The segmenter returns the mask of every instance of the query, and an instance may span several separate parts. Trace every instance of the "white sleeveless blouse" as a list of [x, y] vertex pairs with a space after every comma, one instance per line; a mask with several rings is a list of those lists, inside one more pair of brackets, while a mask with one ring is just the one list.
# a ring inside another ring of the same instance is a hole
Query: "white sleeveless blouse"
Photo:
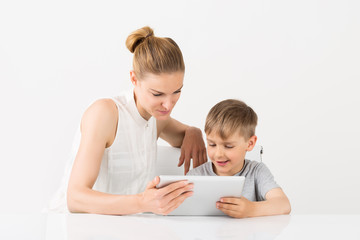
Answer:
[[[124, 93], [117, 97], [112, 98], [118, 109], [119, 116], [116, 136], [113, 143], [110, 147], [106, 148], [103, 155], [99, 173], [93, 189], [105, 193], [126, 195], [139, 193], [144, 191], [148, 182], [154, 177], [154, 171], [157, 152], [157, 133], [156, 120], [152, 116], [147, 122], [138, 112], [134, 99], [133, 91]], [[79, 129], [74, 140], [73, 149], [70, 160], [66, 169], [62, 185], [48, 208], [49, 211], [62, 212], [68, 212], [66, 198], [67, 187], [73, 163], [80, 143], [81, 134]]]

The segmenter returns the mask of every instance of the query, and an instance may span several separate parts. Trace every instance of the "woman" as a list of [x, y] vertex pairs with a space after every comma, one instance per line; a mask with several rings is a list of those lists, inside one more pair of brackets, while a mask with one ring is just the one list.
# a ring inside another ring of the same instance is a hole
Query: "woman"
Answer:
[[[167, 214], [176, 208], [188, 197], [192, 195], [192, 185], [184, 181], [172, 184], [160, 189], [155, 188], [159, 181], [158, 177], [152, 180], [154, 171], [157, 146], [156, 142], [159, 136], [174, 147], [181, 147], [180, 166], [184, 163], [186, 173], [189, 169], [191, 157], [195, 167], [207, 161], [205, 145], [200, 130], [183, 124], [170, 117], [171, 112], [179, 98], [182, 89], [185, 68], [181, 51], [177, 45], [172, 39], [155, 37], [151, 28], [143, 27], [130, 34], [126, 41], [127, 48], [134, 54], [133, 63], [133, 69], [130, 73], [130, 78], [134, 87], [133, 91], [128, 92], [112, 99], [102, 99], [95, 102], [87, 109], [82, 117], [76, 155], [68, 182], [67, 188], [61, 196], [67, 200], [67, 209], [71, 212], [82, 212], [104, 214], [131, 214], [143, 212], [152, 212], [158, 214]], [[58, 198], [57, 203], [62, 202]]]

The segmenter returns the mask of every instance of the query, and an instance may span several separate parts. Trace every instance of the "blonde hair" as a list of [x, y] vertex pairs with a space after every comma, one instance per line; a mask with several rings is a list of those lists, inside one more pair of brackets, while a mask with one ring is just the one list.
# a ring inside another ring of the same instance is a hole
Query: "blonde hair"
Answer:
[[131, 33], [128, 37], [126, 41], [126, 45], [130, 52], [134, 53], [133, 62], [133, 69], [135, 73], [140, 79], [148, 73], [156, 74], [178, 72], [178, 71], [183, 72], [185, 71], [185, 66], [180, 48], [178, 46], [175, 41], [170, 38], [162, 38], [154, 36], [153, 28], [146, 26]]
[[243, 102], [235, 99], [229, 99], [220, 102], [213, 106], [209, 112], [206, 119], [205, 128], [205, 133], [209, 134], [214, 131], [219, 134], [222, 139], [225, 139], [235, 133], [239, 133], [247, 140], [252, 136], [254, 136], [258, 118], [254, 110]]

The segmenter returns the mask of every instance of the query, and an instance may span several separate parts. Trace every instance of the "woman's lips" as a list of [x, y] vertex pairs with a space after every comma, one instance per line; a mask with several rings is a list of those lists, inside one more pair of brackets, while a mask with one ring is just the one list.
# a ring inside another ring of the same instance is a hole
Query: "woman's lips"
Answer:
[[170, 111], [161, 111], [159, 110], [158, 112], [163, 115], [167, 115]]
[[228, 160], [224, 161], [216, 161], [216, 163], [220, 166], [224, 166], [230, 161]]

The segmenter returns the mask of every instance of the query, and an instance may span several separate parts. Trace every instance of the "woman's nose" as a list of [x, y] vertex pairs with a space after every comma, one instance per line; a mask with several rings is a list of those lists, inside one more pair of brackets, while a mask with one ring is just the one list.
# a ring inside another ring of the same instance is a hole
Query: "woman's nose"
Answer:
[[162, 103], [162, 107], [164, 107], [167, 111], [169, 108], [169, 102], [164, 102]]
[[170, 110], [173, 104], [171, 99], [170, 98], [166, 99], [166, 100], [162, 102], [162, 106], [167, 110]]

